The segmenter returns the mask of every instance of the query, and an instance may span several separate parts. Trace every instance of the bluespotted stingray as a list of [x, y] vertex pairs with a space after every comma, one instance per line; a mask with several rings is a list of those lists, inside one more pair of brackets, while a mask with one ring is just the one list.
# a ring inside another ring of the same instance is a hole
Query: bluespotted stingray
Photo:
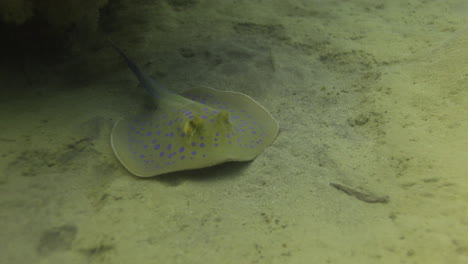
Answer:
[[112, 42], [113, 46], [124, 59], [142, 85], [151, 95], [156, 107], [155, 109], [123, 118], [114, 125], [111, 136], [111, 144], [115, 154], [124, 167], [133, 174], [140, 177], [149, 177], [172, 172], [207, 167], [230, 161], [247, 161], [252, 160], [274, 141], [279, 129], [278, 123], [266, 109], [247, 95], [229, 91], [223, 91], [203, 87], [190, 89], [180, 94], [174, 93], [162, 87], [145, 73]]

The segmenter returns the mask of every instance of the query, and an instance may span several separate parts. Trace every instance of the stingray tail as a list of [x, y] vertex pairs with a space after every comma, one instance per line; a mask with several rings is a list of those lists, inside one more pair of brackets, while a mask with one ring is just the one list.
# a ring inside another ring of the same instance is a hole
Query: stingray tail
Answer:
[[110, 39], [108, 39], [108, 40], [116, 51], [123, 57], [128, 66], [138, 79], [141, 84], [145, 89], [146, 90], [155, 97], [160, 98], [163, 93], [170, 93], [169, 91], [160, 85], [148, 75], [144, 72], [117, 46], [117, 44]]

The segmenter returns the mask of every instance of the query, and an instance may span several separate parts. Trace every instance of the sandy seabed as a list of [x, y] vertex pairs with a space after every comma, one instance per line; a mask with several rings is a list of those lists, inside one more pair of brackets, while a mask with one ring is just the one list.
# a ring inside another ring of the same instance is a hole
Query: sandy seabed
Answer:
[[0, 263], [403, 263], [468, 263], [468, 137], [468, 43], [467, 2], [462, 0], [434, 1], [307, 1], [303, 0], [241, 1], [137, 1], [123, 0], [110, 5], [114, 20], [104, 28], [110, 36], [152, 75], [176, 92], [201, 85], [248, 94], [265, 106], [280, 123], [280, 132], [276, 141], [252, 162], [224, 164], [216, 167], [175, 173], [147, 179], [134, 178], [115, 158], [109, 143], [110, 130], [116, 120], [141, 108], [147, 96], [118, 56], [102, 38], [97, 47], [79, 58], [72, 57], [55, 69], [33, 65], [26, 69], [28, 80], [16, 69], [3, 68], [1, 74], [2, 97], [0, 101]]

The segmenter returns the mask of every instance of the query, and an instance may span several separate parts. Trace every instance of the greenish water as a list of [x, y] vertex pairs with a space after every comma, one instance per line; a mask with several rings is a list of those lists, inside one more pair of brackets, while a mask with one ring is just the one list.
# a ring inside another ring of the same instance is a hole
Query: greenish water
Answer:
[[[464, 1], [253, 1], [125, 1], [108, 3], [101, 11], [97, 27], [73, 40], [69, 57], [34, 60], [29, 55], [1, 63], [0, 77], [0, 211], [1, 263], [432, 263], [468, 263], [467, 216], [467, 125], [468, 31], [466, 17], [468, 6]], [[110, 145], [110, 130], [118, 118], [147, 108], [147, 95], [106, 41], [107, 36], [119, 43], [144, 68], [164, 85], [178, 92], [201, 86], [247, 94], [268, 109], [281, 126], [276, 141], [252, 162], [223, 164], [215, 167], [142, 179], [131, 175], [116, 159]]]

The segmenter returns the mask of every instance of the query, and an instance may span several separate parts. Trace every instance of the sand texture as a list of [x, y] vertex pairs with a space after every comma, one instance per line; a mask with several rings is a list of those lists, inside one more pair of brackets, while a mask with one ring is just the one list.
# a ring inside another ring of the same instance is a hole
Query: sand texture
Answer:
[[[347, 1], [283, 0], [260, 1], [236, 0], [136, 1], [111, 1], [101, 15], [99, 33], [86, 41], [93, 44], [58, 62], [32, 61], [20, 57], [14, 66], [1, 62], [0, 74], [0, 263], [141, 263], [270, 263], [468, 263], [468, 22], [468, 4], [462, 0], [432, 1], [382, 1], [360, 0]], [[193, 87], [204, 86], [247, 94], [268, 109], [280, 124], [277, 140], [252, 162], [227, 164], [144, 179], [133, 176], [118, 162], [110, 146], [110, 131], [116, 120], [147, 107], [149, 97], [107, 42], [107, 36], [111, 38], [151, 75], [173, 91], [180, 92]]]

